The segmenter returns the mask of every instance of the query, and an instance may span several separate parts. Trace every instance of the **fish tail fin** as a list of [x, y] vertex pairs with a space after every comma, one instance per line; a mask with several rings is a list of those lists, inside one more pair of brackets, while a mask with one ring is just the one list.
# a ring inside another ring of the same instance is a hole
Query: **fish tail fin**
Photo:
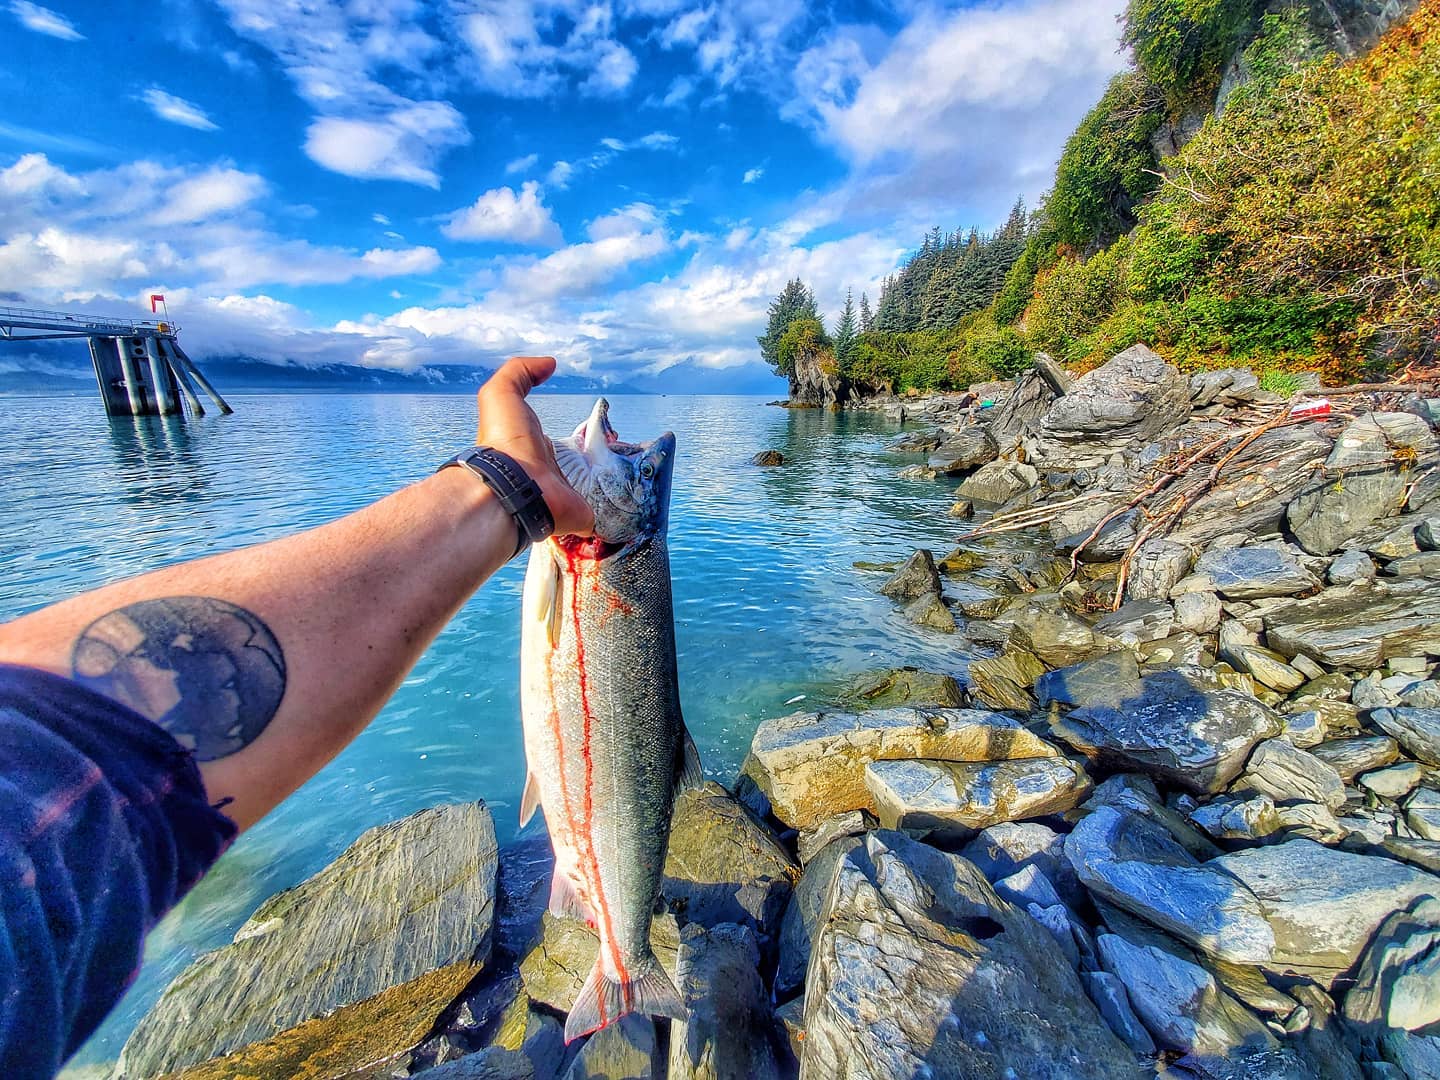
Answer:
[[641, 977], [627, 981], [615, 980], [605, 975], [598, 959], [568, 1014], [564, 1034], [567, 1043], [602, 1028], [632, 1012], [681, 1020], [688, 1019], [688, 1013], [675, 986], [658, 962], [652, 959], [649, 967]]
[[687, 728], [682, 725], [676, 757], [676, 770], [675, 791], [677, 795], [682, 791], [701, 788], [706, 782], [698, 750]]

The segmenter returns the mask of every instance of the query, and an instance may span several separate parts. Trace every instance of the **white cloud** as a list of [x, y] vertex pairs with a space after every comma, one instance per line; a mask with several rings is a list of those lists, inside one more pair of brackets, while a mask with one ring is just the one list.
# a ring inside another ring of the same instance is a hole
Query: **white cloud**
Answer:
[[755, 183], [763, 177], [765, 169], [757, 166], [749, 169], [743, 174], [742, 183], [747, 184]]
[[678, 146], [680, 141], [678, 137], [670, 133], [662, 131], [655, 131], [639, 138], [634, 145], [647, 149], [657, 150], [674, 148]]
[[456, 18], [460, 38], [470, 48], [464, 70], [481, 88], [508, 98], [545, 97], [579, 78], [576, 88], [583, 95], [612, 97], [628, 89], [639, 69], [635, 55], [616, 37], [614, 13], [609, 3], [590, 0], [472, 0]]
[[143, 92], [142, 99], [151, 109], [156, 116], [169, 122], [199, 130], [216, 130], [218, 127], [206, 114], [203, 110], [191, 102], [152, 86]]
[[0, 170], [0, 191], [13, 198], [32, 196], [43, 193], [78, 194], [83, 191], [83, 185], [78, 179], [51, 163], [43, 153], [24, 154], [14, 165]]
[[83, 41], [85, 36], [78, 32], [71, 21], [64, 15], [26, 0], [12, 0], [10, 11], [23, 26], [32, 31], [68, 41]]
[[230, 168], [212, 168], [198, 175], [179, 181], [170, 188], [161, 206], [149, 218], [154, 225], [173, 225], [182, 223], [201, 222], [238, 209], [259, 198], [266, 192], [266, 184], [260, 176]]
[[535, 262], [510, 264], [502, 273], [502, 290], [514, 294], [525, 300], [572, 298], [588, 295], [631, 265], [657, 256], [669, 248], [668, 236], [654, 208], [646, 204], [636, 204], [595, 219], [586, 226], [590, 241], [567, 246]]
[[411, 102], [384, 115], [368, 119], [320, 117], [309, 126], [304, 150], [316, 163], [344, 175], [368, 179], [379, 178], [401, 180], [438, 189], [440, 179], [434, 167], [445, 150], [470, 142], [470, 135], [462, 115], [445, 101]]
[[574, 174], [574, 167], [569, 161], [557, 160], [547, 173], [546, 182], [548, 186], [562, 190], [567, 187]]
[[526, 172], [532, 169], [539, 161], [539, 153], [530, 153], [507, 163], [504, 170], [507, 175]]
[[539, 183], [527, 180], [518, 192], [507, 186], [485, 192], [470, 206], [453, 212], [441, 230], [444, 235], [454, 240], [499, 241], [537, 245], [555, 245], [561, 241], [560, 230], [544, 202]]
[[590, 92], [598, 96], [615, 96], [628, 87], [638, 70], [638, 62], [633, 54], [625, 46], [613, 41], [606, 41], [597, 47], [598, 54], [593, 64], [592, 73], [581, 85], [581, 90]]
[[391, 224], [391, 220], [387, 215], [377, 212], [372, 214], [372, 221], [376, 224], [383, 226], [388, 226]]

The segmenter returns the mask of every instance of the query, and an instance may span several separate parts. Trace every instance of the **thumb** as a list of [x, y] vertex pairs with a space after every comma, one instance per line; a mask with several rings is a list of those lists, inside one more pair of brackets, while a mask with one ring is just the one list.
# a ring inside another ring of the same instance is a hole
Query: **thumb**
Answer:
[[498, 388], [511, 388], [522, 397], [551, 376], [556, 369], [556, 361], [553, 357], [542, 356], [538, 357], [511, 357], [492, 377], [490, 382]]

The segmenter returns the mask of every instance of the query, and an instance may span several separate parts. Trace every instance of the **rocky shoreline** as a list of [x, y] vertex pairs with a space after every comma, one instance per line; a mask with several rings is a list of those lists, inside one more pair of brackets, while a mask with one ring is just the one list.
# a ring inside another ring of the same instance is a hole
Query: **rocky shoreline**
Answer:
[[[955, 550], [876, 568], [876, 586], [919, 626], [962, 637], [989, 654], [971, 663], [967, 686], [947, 676], [900, 670], [856, 687], [844, 707], [763, 722], [733, 792], [713, 783], [678, 803], [653, 942], [693, 1011], [686, 1025], [633, 1017], [566, 1048], [560, 1028], [598, 944], [583, 924], [543, 914], [550, 864], [544, 838], [500, 850], [483, 804], [440, 807], [368, 832], [323, 873], [267, 902], [227, 945], [186, 970], [129, 1038], [114, 1077], [692, 1077], [1237, 1078], [1435, 1080], [1440, 1067], [1440, 401], [1406, 389], [1278, 397], [1242, 368], [1187, 377], [1141, 346], [1077, 380], [1046, 360], [1018, 380], [948, 397], [870, 405], [927, 427], [902, 433], [893, 449], [926, 457], [911, 474], [960, 478], [949, 512], [966, 533]], [[1047, 542], [1018, 556], [997, 539], [1010, 532]]]

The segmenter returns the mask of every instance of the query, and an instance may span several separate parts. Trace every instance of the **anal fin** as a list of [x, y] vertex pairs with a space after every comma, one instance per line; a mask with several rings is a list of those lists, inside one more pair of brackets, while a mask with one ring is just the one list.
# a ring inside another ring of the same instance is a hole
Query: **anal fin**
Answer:
[[573, 883], [562, 873], [557, 871], [552, 874], [552, 880], [548, 908], [550, 914], [560, 917], [572, 917], [580, 919], [592, 928], [596, 926], [596, 919], [588, 904], [581, 898]]

